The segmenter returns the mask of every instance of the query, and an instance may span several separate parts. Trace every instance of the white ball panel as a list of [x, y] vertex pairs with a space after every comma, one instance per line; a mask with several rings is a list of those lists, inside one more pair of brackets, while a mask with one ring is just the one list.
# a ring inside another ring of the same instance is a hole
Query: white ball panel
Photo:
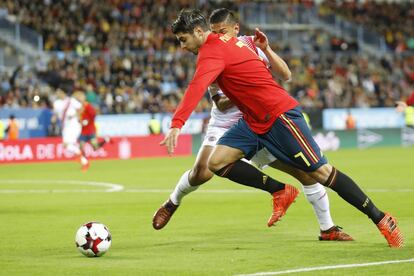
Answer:
[[97, 247], [100, 252], [105, 252], [109, 249], [111, 245], [111, 241], [105, 240], [104, 240], [100, 243], [99, 243]]
[[108, 236], [108, 231], [106, 230], [104, 225], [99, 223], [94, 223], [89, 231], [91, 235], [91, 236], [94, 240], [99, 237], [100, 238], [103, 240], [107, 238]]
[[87, 241], [85, 237], [86, 236], [88, 232], [88, 228], [85, 226], [81, 226], [77, 232], [75, 237], [75, 241], [79, 244], [77, 245], [82, 245], [86, 244]]

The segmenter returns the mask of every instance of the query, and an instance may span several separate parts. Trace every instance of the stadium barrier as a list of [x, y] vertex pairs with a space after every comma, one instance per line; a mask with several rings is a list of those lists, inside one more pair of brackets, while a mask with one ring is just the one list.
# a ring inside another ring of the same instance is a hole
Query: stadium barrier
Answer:
[[[75, 160], [76, 157], [65, 149], [61, 138], [34, 138], [32, 139], [23, 139], [12, 141], [0, 141], [0, 163], [17, 163], [63, 161]], [[158, 143], [163, 139], [163, 135], [152, 135], [150, 136], [136, 136], [114, 137], [111, 138], [112, 141], [99, 150], [94, 151], [91, 145], [87, 144], [85, 147], [85, 152], [88, 158], [95, 159], [126, 159], [148, 157], [157, 157], [168, 156], [166, 148]], [[183, 135], [180, 136], [178, 145], [174, 153], [175, 156], [179, 155], [183, 156], [192, 154], [192, 135]]]
[[[106, 115], [98, 115], [96, 119], [99, 135], [104, 136], [132, 136], [139, 135], [137, 136], [149, 135], [149, 121], [151, 120], [151, 116], [160, 121], [162, 133], [167, 133], [169, 129], [172, 115], [167, 113], [157, 113], [152, 115], [147, 113], [145, 114], [128, 114]], [[205, 113], [193, 113], [182, 129], [181, 133], [186, 134], [198, 134], [202, 132], [204, 120], [209, 119], [209, 113], [203, 112]]]
[[405, 122], [403, 113], [400, 113], [395, 110], [395, 108], [351, 108], [347, 109], [323, 109], [323, 129], [330, 130], [344, 130], [346, 127], [346, 123], [347, 114], [350, 113], [355, 120], [357, 129], [396, 128], [401, 128], [405, 126]]
[[[158, 113], [154, 114], [132, 114], [102, 115], [98, 115], [96, 119], [96, 123], [98, 127], [99, 136], [108, 136], [112, 137], [121, 136], [145, 136], [150, 134], [149, 127], [149, 122], [152, 117], [160, 121], [162, 133], [167, 133], [169, 129], [172, 114], [166, 113]], [[19, 138], [47, 137], [48, 132], [48, 128], [50, 124], [52, 113], [51, 109], [41, 108], [37, 109], [27, 108], [18, 108], [14, 109], [8, 108], [2, 108], [0, 111], [0, 119], [6, 127], [10, 115], [14, 115], [18, 123], [19, 129]], [[210, 116], [208, 112], [203, 112], [199, 113], [193, 113], [182, 129], [182, 134], [197, 134], [201, 133], [205, 122]]]
[[7, 125], [9, 116], [14, 115], [17, 121], [19, 128], [19, 137], [21, 138], [42, 137], [46, 137], [48, 128], [52, 114], [51, 110], [47, 109], [18, 108], [0, 108], [0, 120], [3, 121], [4, 125]]
[[414, 128], [388, 128], [386, 129], [369, 129], [347, 130], [323, 131], [315, 131], [313, 137], [320, 147], [322, 151], [333, 151], [346, 148], [358, 148], [362, 149], [374, 147], [395, 146], [410, 146], [414, 145]]
[[[353, 130], [313, 131], [313, 137], [320, 147], [322, 151], [335, 151], [340, 149], [355, 148], [366, 149], [364, 148], [391, 146], [414, 146], [414, 128], [393, 128], [391, 129], [363, 129]], [[66, 161], [76, 159], [73, 155], [64, 148], [61, 138], [33, 138], [31, 139], [22, 139], [14, 141], [0, 141], [0, 163], [16, 163]], [[134, 136], [112, 137], [112, 142], [95, 152], [88, 143], [85, 147], [85, 151], [88, 158], [95, 159], [124, 159], [168, 156], [166, 148], [159, 145], [164, 135], [151, 135], [149, 136]], [[179, 143], [174, 155], [186, 156], [197, 153], [201, 145], [203, 135], [199, 134], [194, 135], [182, 134], [179, 139]]]

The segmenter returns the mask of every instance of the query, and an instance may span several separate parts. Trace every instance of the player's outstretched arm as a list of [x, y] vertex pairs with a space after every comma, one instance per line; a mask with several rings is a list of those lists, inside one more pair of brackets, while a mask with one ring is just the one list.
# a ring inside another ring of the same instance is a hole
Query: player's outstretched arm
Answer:
[[288, 66], [285, 61], [272, 50], [269, 44], [267, 36], [261, 31], [257, 28], [256, 27], [255, 32], [254, 41], [256, 46], [263, 51], [266, 56], [268, 59], [271, 66], [272, 71], [279, 77], [286, 81], [287, 81], [291, 79], [291, 72]]

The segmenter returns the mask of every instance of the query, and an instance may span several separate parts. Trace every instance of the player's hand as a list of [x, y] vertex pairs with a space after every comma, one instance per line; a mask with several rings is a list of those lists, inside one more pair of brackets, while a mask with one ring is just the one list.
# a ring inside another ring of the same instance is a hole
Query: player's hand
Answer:
[[398, 112], [404, 112], [407, 107], [407, 106], [406, 102], [402, 101], [396, 101], [395, 104], [397, 113]]
[[254, 39], [255, 45], [263, 51], [267, 48], [269, 44], [267, 36], [261, 31], [260, 32], [259, 28], [256, 28], [255, 30], [255, 34]]
[[167, 148], [168, 154], [171, 155], [173, 154], [178, 142], [178, 137], [180, 133], [180, 129], [178, 128], [171, 128], [168, 133], [165, 137], [160, 143], [160, 145], [165, 145]]

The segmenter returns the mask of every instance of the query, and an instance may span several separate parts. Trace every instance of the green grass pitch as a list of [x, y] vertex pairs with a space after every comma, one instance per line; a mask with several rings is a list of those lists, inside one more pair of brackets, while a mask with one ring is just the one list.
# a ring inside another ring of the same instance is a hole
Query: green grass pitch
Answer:
[[[302, 194], [276, 227], [268, 228], [266, 223], [271, 211], [271, 200], [268, 194], [243, 187], [217, 177], [203, 187], [186, 198], [166, 228], [160, 231], [153, 230], [151, 225], [152, 215], [166, 198], [181, 174], [193, 164], [194, 157], [157, 158], [125, 161], [93, 161], [90, 170], [84, 174], [79, 171], [78, 164], [73, 162], [17, 165], [0, 165], [0, 275], [225, 275], [248, 274], [260, 272], [278, 272], [294, 269], [414, 259], [414, 147], [359, 150], [346, 150], [326, 153], [331, 163], [352, 177], [370, 196], [378, 207], [396, 215], [407, 244], [404, 249], [390, 249], [372, 222], [330, 190], [329, 194], [334, 221], [355, 238], [355, 242], [321, 242], [317, 240], [319, 229], [311, 207]], [[113, 238], [112, 247], [106, 255], [100, 258], [86, 258], [75, 249], [74, 238], [77, 228], [86, 221], [99, 221], [105, 223], [111, 231]], [[330, 269], [301, 273], [307, 275], [413, 275], [414, 262], [372, 266]], [[102, 182], [124, 185], [124, 190], [117, 192], [103, 192], [108, 187], [91, 186], [67, 181]], [[270, 175], [293, 184], [298, 182], [272, 169], [266, 169]]]

